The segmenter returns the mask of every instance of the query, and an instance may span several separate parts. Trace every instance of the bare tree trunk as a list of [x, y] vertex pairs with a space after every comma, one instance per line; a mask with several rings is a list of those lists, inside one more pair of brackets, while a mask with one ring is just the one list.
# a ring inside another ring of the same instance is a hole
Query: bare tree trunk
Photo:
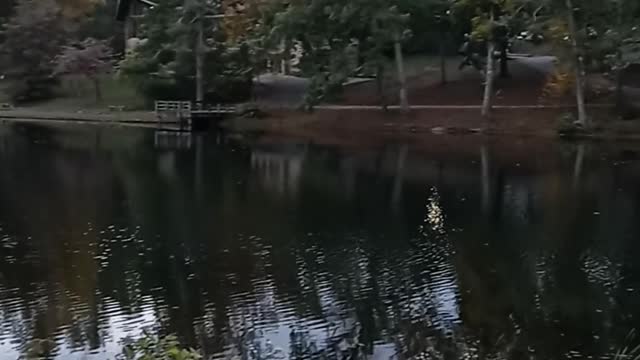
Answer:
[[378, 64], [376, 68], [376, 79], [377, 91], [379, 99], [380, 104], [383, 110], [387, 110], [387, 105], [385, 93], [384, 88], [384, 65], [380, 64]]
[[205, 55], [204, 48], [205, 47], [204, 40], [204, 27], [202, 19], [198, 23], [198, 32], [197, 36], [195, 53], [196, 61], [196, 101], [200, 103], [204, 101], [204, 53]]
[[402, 192], [403, 185], [406, 160], [408, 152], [408, 145], [401, 145], [398, 154], [396, 166], [396, 171], [394, 181], [392, 196], [392, 202], [391, 200], [393, 210], [397, 211], [399, 208]]
[[489, 156], [488, 151], [486, 145], [481, 145], [481, 176], [482, 198], [482, 209], [485, 214], [489, 214], [490, 200], [490, 192], [489, 169]]
[[403, 112], [407, 112], [410, 110], [407, 95], [406, 82], [401, 42], [400, 35], [396, 33], [396, 38], [394, 43], [395, 57], [397, 68], [398, 81], [400, 88], [399, 93], [400, 107]]
[[129, 49], [129, 40], [133, 35], [133, 21], [128, 15], [124, 23], [124, 54], [126, 55]]
[[286, 75], [290, 75], [292, 70], [291, 60], [292, 54], [291, 55], [292, 47], [292, 43], [291, 39], [287, 38], [284, 41], [284, 57], [283, 61], [284, 67], [284, 74]]
[[582, 143], [577, 145], [577, 151], [574, 165], [573, 178], [573, 183], [574, 189], [578, 189], [580, 185], [580, 181], [582, 177], [583, 168], [585, 153], [585, 145], [586, 144]]
[[585, 74], [584, 73], [583, 59], [578, 45], [577, 34], [577, 30], [574, 13], [574, 8], [571, 0], [565, 0], [566, 5], [568, 12], [568, 22], [574, 56], [574, 72], [576, 80], [576, 97], [578, 112], [578, 123], [584, 126], [588, 125], [588, 120], [586, 110], [584, 95]]
[[616, 78], [615, 100], [617, 112], [623, 115], [621, 116], [626, 116], [625, 112], [626, 112], [624, 99], [623, 86], [623, 77], [624, 67], [620, 66], [617, 71]]
[[509, 68], [508, 63], [508, 42], [507, 40], [503, 40], [501, 45], [500, 54], [500, 77], [503, 78], [509, 78], [510, 76]]
[[485, 85], [483, 101], [481, 115], [486, 118], [490, 116], [492, 107], [492, 103], [494, 87], [494, 58], [495, 44], [492, 38], [487, 41], [487, 62], [485, 72]]
[[581, 59], [579, 59], [577, 65], [579, 66], [576, 70], [576, 96], [578, 111], [578, 123], [586, 127], [589, 123], [586, 108], [584, 91], [585, 87], [585, 76]]
[[[624, 105], [623, 82], [623, 78], [622, 78], [625, 68], [623, 65], [623, 56], [622, 51], [618, 49], [616, 57], [618, 62], [616, 78], [616, 83], [615, 98], [617, 111], [624, 116], [628, 115], [624, 113]], [[623, 0], [617, 0], [617, 23], [618, 27], [622, 27], [624, 14]]]
[[92, 79], [94, 86], [96, 103], [98, 103], [102, 102], [103, 98], [102, 94], [100, 78], [98, 76], [94, 76]]
[[204, 140], [201, 135], [195, 138], [195, 164], [194, 183], [194, 187], [196, 194], [196, 198], [201, 201], [205, 198], [203, 194], [203, 168], [206, 166], [203, 154], [204, 154]]
[[448, 38], [447, 38], [446, 34], [443, 30], [440, 35], [440, 50], [439, 48], [440, 56], [440, 66], [441, 84], [446, 84], [447, 82], [446, 59], [446, 46]]

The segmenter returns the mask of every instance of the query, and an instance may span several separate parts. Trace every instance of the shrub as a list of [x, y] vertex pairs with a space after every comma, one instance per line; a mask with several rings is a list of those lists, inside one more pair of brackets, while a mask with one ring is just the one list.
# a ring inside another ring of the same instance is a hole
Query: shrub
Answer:
[[197, 360], [202, 359], [200, 353], [193, 349], [188, 349], [181, 346], [176, 336], [171, 335], [163, 337], [156, 336], [145, 332], [143, 337], [134, 341], [127, 341], [123, 349], [123, 351], [119, 359], [124, 360]]

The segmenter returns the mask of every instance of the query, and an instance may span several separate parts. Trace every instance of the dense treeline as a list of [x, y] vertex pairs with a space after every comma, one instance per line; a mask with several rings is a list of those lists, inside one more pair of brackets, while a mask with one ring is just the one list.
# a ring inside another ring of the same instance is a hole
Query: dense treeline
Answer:
[[[28, 101], [53, 96], [51, 91], [63, 69], [96, 78], [96, 72], [120, 69], [120, 74], [132, 80], [147, 98], [188, 98], [211, 101], [239, 101], [250, 97], [253, 78], [264, 71], [277, 70], [304, 76], [311, 80], [306, 102], [312, 105], [339, 91], [346, 79], [356, 76], [376, 77], [380, 83], [385, 73], [396, 70], [399, 87], [404, 91], [402, 55], [410, 53], [438, 53], [444, 57], [469, 44], [475, 44], [474, 64], [486, 75], [483, 115], [490, 115], [495, 75], [509, 76], [507, 54], [514, 42], [530, 41], [549, 45], [551, 54], [559, 59], [559, 70], [567, 88], [573, 89], [579, 109], [578, 121], [585, 126], [588, 121], [585, 106], [586, 73], [597, 72], [613, 78], [618, 71], [638, 58], [639, 37], [634, 21], [640, 14], [640, 4], [633, 0], [359, 0], [346, 2], [339, 0], [246, 0], [242, 1], [220, 0], [161, 0], [139, 21], [138, 44], [126, 57], [122, 25], [114, 20], [116, 0], [16, 0], [0, 5], [0, 16], [6, 18], [2, 35], [4, 72], [15, 81], [11, 94], [16, 101]], [[74, 57], [63, 54], [71, 48], [84, 49], [83, 56], [109, 56], [94, 62], [104, 66], [86, 68], [61, 66], [60, 62]], [[92, 46], [110, 46], [110, 51], [90, 51]]]

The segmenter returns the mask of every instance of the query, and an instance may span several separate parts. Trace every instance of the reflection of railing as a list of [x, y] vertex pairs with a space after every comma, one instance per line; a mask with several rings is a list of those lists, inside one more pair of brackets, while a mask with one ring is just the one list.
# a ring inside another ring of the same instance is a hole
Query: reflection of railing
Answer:
[[266, 188], [272, 190], [281, 195], [288, 193], [293, 194], [297, 193], [302, 172], [302, 168], [305, 156], [305, 153], [282, 153], [259, 150], [254, 150], [251, 156], [251, 164], [253, 169], [259, 172], [260, 178]]
[[193, 146], [193, 135], [188, 132], [162, 131], [157, 131], [154, 135], [154, 144], [157, 149], [191, 149]]

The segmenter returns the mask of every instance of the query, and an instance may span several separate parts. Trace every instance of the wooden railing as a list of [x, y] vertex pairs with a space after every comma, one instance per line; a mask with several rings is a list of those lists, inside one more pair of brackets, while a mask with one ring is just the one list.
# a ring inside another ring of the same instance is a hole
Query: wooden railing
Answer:
[[158, 129], [166, 129], [168, 124], [178, 124], [180, 131], [191, 130], [194, 122], [203, 120], [210, 121], [217, 121], [229, 115], [237, 113], [239, 108], [232, 105], [209, 104], [198, 102], [193, 103], [189, 101], [155, 101], [155, 111], [158, 123]]
[[180, 130], [188, 130], [190, 127], [192, 106], [190, 101], [155, 101], [155, 110], [159, 130], [165, 127], [167, 123], [172, 124], [178, 124]]

